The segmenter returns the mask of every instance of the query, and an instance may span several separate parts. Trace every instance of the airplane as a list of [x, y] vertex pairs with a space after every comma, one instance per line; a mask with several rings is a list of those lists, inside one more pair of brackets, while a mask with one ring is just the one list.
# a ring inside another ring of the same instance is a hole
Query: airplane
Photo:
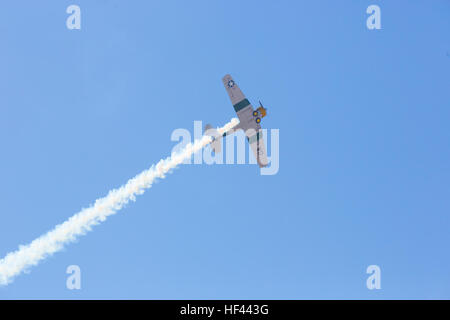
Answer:
[[[236, 113], [239, 119], [239, 124], [229, 131], [223, 134], [224, 137], [233, 133], [238, 130], [242, 130], [244, 131], [259, 166], [264, 167], [268, 165], [268, 160], [260, 124], [262, 119], [267, 115], [267, 110], [259, 100], [260, 106], [255, 110], [247, 99], [231, 76], [227, 73], [222, 79], [224, 85]], [[213, 138], [211, 145], [212, 150], [215, 152], [221, 152], [221, 147], [220, 138], [216, 129], [213, 129], [211, 125], [207, 124], [205, 127], [205, 133]]]

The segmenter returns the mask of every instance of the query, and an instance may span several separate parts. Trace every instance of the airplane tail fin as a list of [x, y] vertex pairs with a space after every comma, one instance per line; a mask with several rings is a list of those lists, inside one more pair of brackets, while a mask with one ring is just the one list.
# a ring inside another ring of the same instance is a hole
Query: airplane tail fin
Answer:
[[220, 153], [221, 151], [221, 139], [220, 135], [217, 130], [218, 129], [213, 128], [210, 124], [206, 124], [204, 132], [205, 132], [205, 135], [211, 136], [213, 140], [210, 145], [211, 145], [212, 150], [216, 153]]

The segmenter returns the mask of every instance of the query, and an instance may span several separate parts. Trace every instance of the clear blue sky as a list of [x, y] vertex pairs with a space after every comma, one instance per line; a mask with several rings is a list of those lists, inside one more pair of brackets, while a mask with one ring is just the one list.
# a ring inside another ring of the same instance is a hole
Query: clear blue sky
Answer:
[[[277, 175], [261, 177], [255, 165], [184, 165], [116, 215], [6, 287], [0, 287], [0, 299], [30, 298], [245, 299], [311, 299], [450, 298], [450, 149], [450, 40], [450, 1], [206, 1], [7, 1], [2, 4], [0, 14], [0, 59], [0, 257], [44, 233], [169, 153], [176, 143], [169, 140], [175, 128], [192, 129], [194, 119], [221, 125], [235, 115], [221, 82], [222, 75], [231, 73], [251, 102], [263, 101], [270, 111], [262, 126], [280, 129], [280, 169]], [[71, 291], [66, 288], [66, 267], [73, 264], [81, 266], [83, 289]], [[372, 264], [381, 266], [381, 291], [366, 289], [366, 267]], [[66, 29], [66, 9], [71, 3], [81, 6], [81, 30]], [[366, 29], [366, 8], [373, 3], [381, 7], [381, 30]]]

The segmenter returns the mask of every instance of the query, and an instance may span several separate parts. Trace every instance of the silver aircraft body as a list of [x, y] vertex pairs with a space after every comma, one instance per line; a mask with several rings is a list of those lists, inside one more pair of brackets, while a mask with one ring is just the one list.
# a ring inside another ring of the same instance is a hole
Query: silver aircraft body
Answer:
[[[230, 75], [225, 75], [222, 80], [229, 97], [240, 122], [231, 132], [227, 132], [223, 136], [229, 135], [237, 130], [241, 129], [244, 131], [251, 148], [259, 166], [264, 167], [268, 165], [268, 160], [262, 133], [261, 126], [261, 119], [266, 116], [267, 110], [261, 105], [255, 110], [249, 101], [244, 95], [236, 83]], [[211, 146], [215, 152], [220, 152], [220, 141], [216, 141], [220, 138], [216, 136], [211, 126], [207, 125], [204, 131], [209, 131], [214, 140]]]

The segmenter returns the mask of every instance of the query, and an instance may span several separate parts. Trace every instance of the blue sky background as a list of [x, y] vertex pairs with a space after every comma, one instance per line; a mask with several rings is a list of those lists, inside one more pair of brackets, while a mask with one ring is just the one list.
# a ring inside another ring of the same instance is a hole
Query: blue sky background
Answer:
[[[450, 185], [450, 78], [450, 1], [426, 1], [110, 1], [6, 1], [0, 12], [0, 195], [0, 257], [39, 236], [168, 154], [176, 143], [169, 140], [175, 128], [193, 129], [194, 119], [221, 125], [235, 115], [220, 78], [230, 72], [251, 102], [261, 99], [270, 112], [262, 126], [280, 129], [280, 169], [277, 175], [261, 176], [255, 165], [184, 165], [83, 238], [0, 289], [0, 299], [32, 298], [243, 299], [409, 299], [450, 298]], [[83, 289], [71, 291], [66, 288], [66, 268], [73, 263], [81, 267]], [[381, 6], [382, 31], [366, 29], [366, 9], [371, 3]], [[73, 3], [81, 6], [81, 30], [66, 29], [66, 8]], [[381, 290], [366, 289], [366, 267], [372, 264], [381, 266]]]

